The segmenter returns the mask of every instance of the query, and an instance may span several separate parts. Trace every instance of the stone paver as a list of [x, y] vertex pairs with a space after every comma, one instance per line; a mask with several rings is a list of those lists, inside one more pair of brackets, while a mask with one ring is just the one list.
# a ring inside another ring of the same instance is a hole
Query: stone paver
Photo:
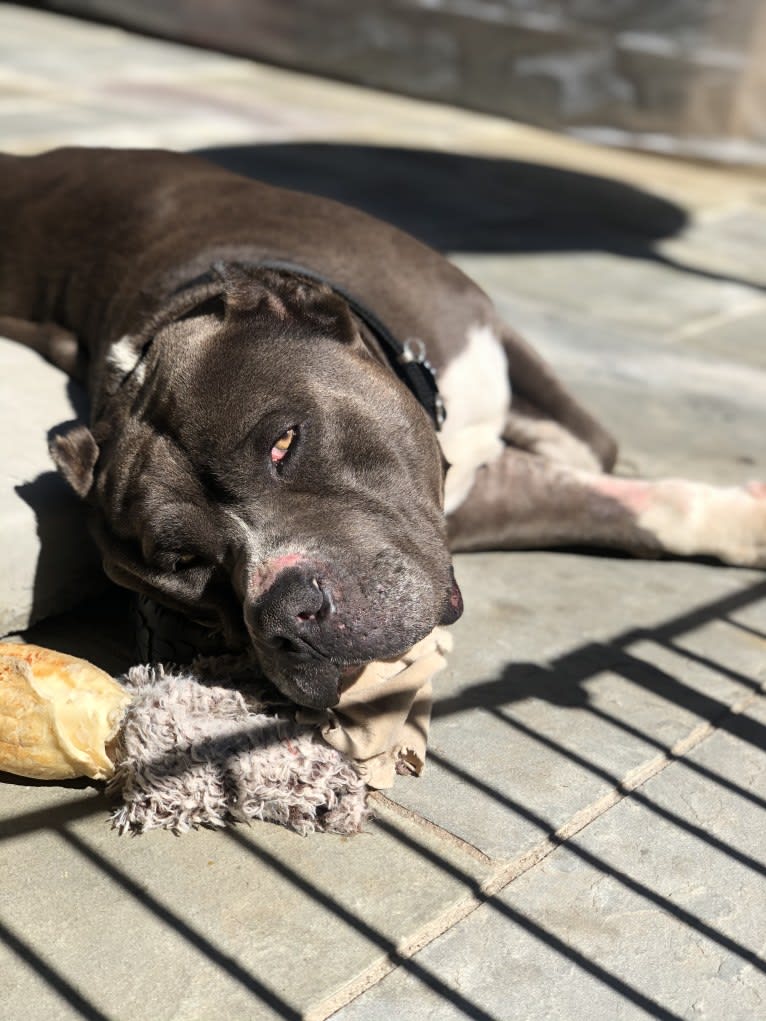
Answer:
[[[638, 562], [563, 552], [459, 556], [456, 566], [468, 609], [455, 629], [456, 651], [436, 690], [431, 761], [421, 780], [399, 780], [369, 833], [354, 839], [300, 838], [273, 827], [121, 840], [107, 827], [104, 797], [89, 786], [48, 787], [12, 781], [0, 784], [0, 975], [3, 1018], [152, 1017], [194, 1021], [219, 1016], [324, 1018], [362, 992], [341, 1018], [634, 1017], [658, 1002], [658, 1016], [758, 1017], [761, 975], [752, 959], [764, 940], [757, 857], [762, 853], [762, 708], [729, 717], [766, 679], [766, 581], [763, 574], [696, 563]], [[621, 439], [621, 472], [684, 474], [728, 484], [766, 473], [763, 430], [766, 384], [760, 337], [766, 314], [762, 254], [766, 185], [756, 176], [599, 149], [505, 121], [291, 73], [6, 4], [0, 11], [0, 144], [15, 153], [74, 143], [207, 149], [300, 187], [318, 186], [394, 219], [451, 252]], [[4, 345], [3, 408], [13, 410], [8, 437], [33, 429], [34, 472], [20, 442], [2, 460], [22, 482], [47, 470], [44, 431], [69, 416], [65, 385], [28, 354]], [[128, 662], [129, 601], [119, 597], [40, 624], [31, 635], [45, 645], [83, 652], [116, 673]], [[20, 413], [18, 377], [34, 372], [36, 382]], [[6, 563], [22, 549], [4, 533]], [[498, 899], [477, 907], [482, 885]], [[39, 567], [31, 538], [26, 566]], [[554, 829], [569, 845], [552, 851]]]
[[620, 441], [620, 473], [653, 477], [676, 475], [729, 486], [766, 475], [766, 449], [763, 442], [763, 409], [766, 404], [766, 373], [758, 363], [761, 333], [766, 317], [766, 303], [757, 298], [759, 312], [746, 320], [733, 319], [718, 328], [725, 342], [727, 329], [732, 331], [732, 344], [712, 342], [706, 351], [703, 333], [680, 342], [661, 333], [648, 333], [602, 321], [598, 302], [588, 316], [559, 309], [553, 292], [543, 304], [520, 298], [501, 280], [484, 278], [481, 265], [488, 259], [461, 256], [459, 262], [493, 294], [504, 317], [525, 335], [549, 361], [586, 406], [597, 410], [600, 418]]
[[454, 628], [456, 648], [438, 684], [428, 770], [419, 780], [400, 782], [391, 794], [397, 802], [430, 818], [493, 857], [515, 860], [535, 850], [545, 838], [709, 721], [715, 719], [766, 680], [765, 648], [748, 633], [716, 619], [731, 605], [754, 605], [761, 628], [766, 628], [766, 584], [761, 573], [710, 568], [706, 565], [601, 559], [573, 554], [525, 553], [503, 558], [486, 554], [457, 557], [456, 571], [467, 607], [463, 618]]
[[766, 234], [766, 209], [742, 208], [700, 218], [690, 224], [679, 236], [660, 241], [656, 247], [659, 252], [681, 264], [741, 280], [748, 280], [762, 287], [766, 286], [766, 268], [759, 254], [762, 250], [763, 239]]
[[378, 808], [385, 829], [375, 826], [359, 838], [306, 839], [272, 826], [198, 832], [179, 839], [160, 832], [139, 839], [119, 838], [105, 825], [103, 799], [92, 791], [18, 785], [4, 788], [0, 811], [0, 858], [3, 870], [0, 921], [17, 943], [33, 949], [46, 966], [8, 948], [0, 949], [0, 974], [5, 974], [2, 1017], [37, 1019], [78, 1016], [72, 996], [62, 995], [62, 986], [71, 986], [101, 1015], [111, 1018], [197, 1019], [203, 1017], [296, 1017], [311, 1005], [339, 994], [351, 982], [380, 967], [387, 958], [471, 900], [476, 883], [488, 875], [489, 865], [421, 826]]
[[762, 371], [766, 370], [766, 344], [763, 339], [766, 335], [766, 302], [763, 306], [750, 313], [731, 319], [724, 319], [698, 330], [692, 331], [684, 338], [686, 349], [712, 354], [723, 359], [735, 356], [738, 362]]
[[[683, 762], [673, 764], [573, 839], [419, 954], [415, 960], [476, 1006], [474, 1016], [525, 1021], [540, 1017], [584, 1021], [591, 1018], [632, 1019], [645, 1017], [748, 1021], [763, 1014], [766, 991], [763, 950], [766, 946], [766, 916], [763, 911], [764, 813], [766, 806], [766, 703], [762, 697], [744, 716], [732, 717], [730, 730], [712, 735]], [[335, 1016], [340, 1021], [383, 1021], [395, 1005], [398, 1016], [443, 1021], [466, 1016], [443, 991], [429, 990], [403, 970], [387, 978]]]
[[486, 258], [487, 265], [481, 267], [482, 256], [472, 257], [471, 263], [478, 266], [485, 287], [491, 292], [498, 288], [540, 303], [554, 300], [559, 311], [577, 315], [587, 314], [616, 328], [629, 326], [634, 330], [669, 338], [682, 327], [726, 316], [740, 315], [757, 307], [763, 300], [763, 293], [743, 282], [712, 280], [704, 275], [665, 266], [645, 258], [606, 251], [582, 251], [574, 259], [572, 250], [561, 252], [520, 253], [509, 259], [495, 261], [494, 268], [490, 257]]

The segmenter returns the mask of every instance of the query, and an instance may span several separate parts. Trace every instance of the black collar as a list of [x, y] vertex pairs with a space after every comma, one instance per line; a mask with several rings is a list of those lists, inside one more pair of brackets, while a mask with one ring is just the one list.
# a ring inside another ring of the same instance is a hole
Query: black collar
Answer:
[[424, 342], [417, 338], [408, 338], [403, 343], [398, 340], [381, 320], [364, 304], [347, 290], [322, 275], [300, 264], [281, 260], [266, 260], [247, 264], [255, 268], [289, 272], [328, 286], [346, 302], [358, 318], [366, 325], [380, 345], [393, 371], [410, 390], [429, 415], [437, 431], [441, 429], [446, 417], [446, 409], [437, 385], [435, 371], [428, 361]]

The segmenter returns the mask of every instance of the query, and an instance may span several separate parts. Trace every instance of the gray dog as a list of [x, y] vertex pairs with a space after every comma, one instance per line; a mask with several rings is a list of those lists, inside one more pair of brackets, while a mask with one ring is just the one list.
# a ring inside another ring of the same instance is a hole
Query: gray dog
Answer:
[[163, 152], [67, 149], [29, 158], [0, 156], [0, 218], [5, 229], [0, 264], [0, 332], [27, 344], [88, 385], [92, 420], [55, 439], [51, 453], [61, 473], [89, 506], [92, 526], [109, 577], [225, 634], [230, 647], [250, 641], [265, 673], [293, 701], [322, 708], [336, 703], [343, 673], [371, 659], [397, 656], [439, 624], [456, 621], [463, 607], [450, 565], [450, 551], [584, 544], [645, 554], [709, 554], [734, 564], [766, 566], [766, 486], [722, 489], [679, 480], [639, 481], [610, 476], [617, 452], [613, 439], [565, 390], [547, 365], [499, 319], [488, 297], [445, 258], [395, 228], [336, 202], [267, 186], [226, 172], [194, 157]]

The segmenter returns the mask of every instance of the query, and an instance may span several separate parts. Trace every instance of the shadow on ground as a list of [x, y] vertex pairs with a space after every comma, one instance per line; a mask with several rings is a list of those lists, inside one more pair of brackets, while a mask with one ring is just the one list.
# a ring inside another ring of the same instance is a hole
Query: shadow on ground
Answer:
[[582, 250], [624, 237], [626, 242], [640, 248], [681, 231], [688, 221], [683, 209], [668, 201], [612, 179], [516, 160], [491, 159], [451, 152], [345, 144], [311, 143], [288, 143], [210, 148], [197, 153], [227, 169], [280, 186], [314, 193], [356, 206], [411, 233], [438, 250], [494, 253], [536, 250]]
[[[742, 590], [651, 628], [639, 628], [616, 635], [608, 642], [583, 644], [544, 666], [535, 663], [513, 662], [507, 665], [500, 676], [468, 687], [451, 697], [435, 700], [432, 713], [433, 720], [474, 708], [492, 711], [527, 698], [536, 698], [563, 707], [595, 709], [590, 702], [584, 682], [607, 669], [616, 673], [725, 729], [729, 708], [727, 704], [686, 685], [677, 678], [627, 651], [629, 647], [641, 641], [651, 641], [695, 662], [728, 676], [755, 693], [761, 690], [761, 682], [677, 644], [677, 640], [685, 634], [713, 621], [724, 621], [736, 627], [751, 631], [730, 617], [733, 613], [766, 598], [766, 579]], [[740, 720], [737, 725], [737, 733], [759, 747], [766, 747], [766, 734], [763, 727], [751, 721], [746, 728]], [[630, 730], [627, 720], [619, 725]], [[766, 638], [758, 632], [753, 632], [758, 638]]]
[[474, 156], [453, 152], [342, 143], [298, 142], [197, 149], [197, 154], [229, 170], [278, 186], [318, 194], [359, 208], [405, 230], [440, 252], [483, 253], [598, 251], [648, 260], [705, 279], [737, 282], [756, 287], [751, 280], [686, 265], [658, 251], [655, 243], [679, 235], [690, 222], [685, 210], [669, 200], [611, 178], [525, 161]]

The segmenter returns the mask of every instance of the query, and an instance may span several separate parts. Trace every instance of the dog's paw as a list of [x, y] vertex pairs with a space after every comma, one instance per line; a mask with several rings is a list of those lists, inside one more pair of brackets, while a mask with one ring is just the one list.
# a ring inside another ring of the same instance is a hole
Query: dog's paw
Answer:
[[749, 567], [766, 568], [766, 482], [752, 482], [740, 487], [718, 487], [679, 480], [664, 480], [651, 486], [650, 494], [638, 516], [640, 526], [651, 531], [668, 551], [686, 556], [707, 555], [716, 557], [729, 564]]
[[750, 481], [743, 487], [750, 499], [746, 512], [747, 519], [745, 523], [746, 532], [749, 524], [749, 549], [745, 551], [750, 555], [751, 559], [745, 562], [749, 566], [766, 568], [766, 481]]

